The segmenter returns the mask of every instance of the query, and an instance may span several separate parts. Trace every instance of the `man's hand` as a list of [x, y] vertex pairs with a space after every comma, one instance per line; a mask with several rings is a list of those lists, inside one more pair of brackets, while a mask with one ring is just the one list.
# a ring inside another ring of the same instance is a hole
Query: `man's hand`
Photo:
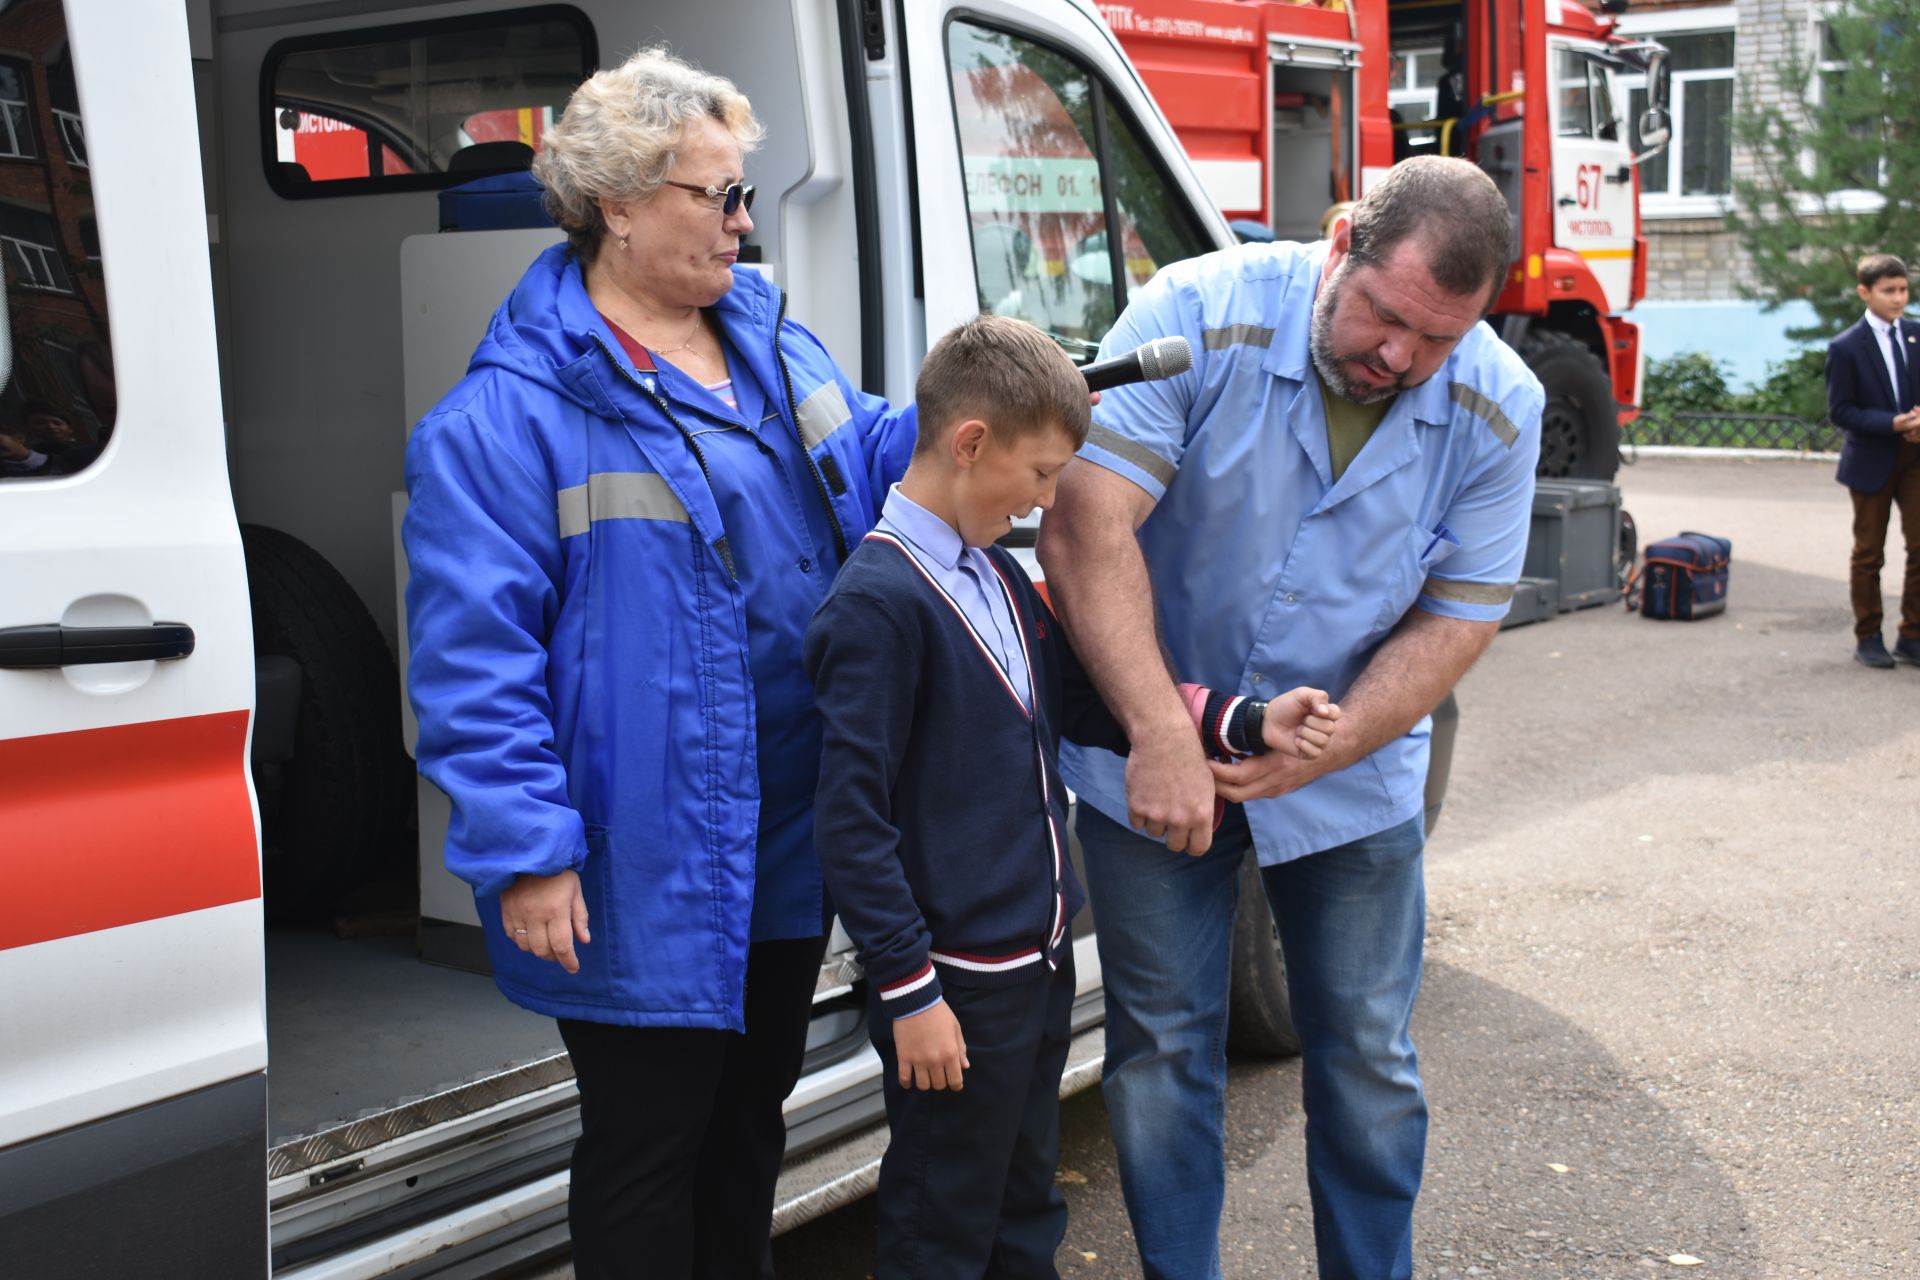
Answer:
[[1155, 838], [1165, 838], [1169, 851], [1199, 856], [1210, 849], [1214, 814], [1214, 786], [1198, 739], [1189, 723], [1167, 732], [1152, 734], [1133, 742], [1126, 765], [1125, 782], [1130, 825]]
[[963, 1069], [970, 1066], [960, 1025], [948, 1004], [944, 1000], [919, 1013], [893, 1021], [893, 1032], [898, 1064], [898, 1079], [903, 1088], [960, 1091], [963, 1087]]
[[1268, 703], [1262, 721], [1262, 737], [1269, 751], [1311, 760], [1318, 758], [1332, 737], [1341, 714], [1338, 706], [1330, 701], [1325, 691], [1301, 686]]
[[1261, 756], [1250, 757], [1230, 764], [1208, 761], [1216, 794], [1230, 803], [1243, 803], [1248, 800], [1276, 797], [1300, 789], [1333, 769], [1334, 753], [1322, 753], [1313, 758], [1303, 758], [1279, 752], [1271, 752]]
[[590, 943], [587, 909], [577, 873], [569, 869], [552, 876], [522, 874], [500, 895], [502, 926], [522, 952], [531, 952], [540, 959], [559, 963], [569, 974], [579, 972], [579, 963], [574, 950], [575, 938], [582, 944]]

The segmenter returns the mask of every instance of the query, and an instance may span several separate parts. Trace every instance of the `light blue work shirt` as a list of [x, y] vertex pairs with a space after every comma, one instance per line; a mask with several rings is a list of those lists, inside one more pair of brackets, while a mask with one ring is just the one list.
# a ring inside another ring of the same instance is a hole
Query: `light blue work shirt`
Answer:
[[[1332, 474], [1325, 412], [1308, 345], [1313, 299], [1329, 245], [1284, 243], [1240, 246], [1169, 266], [1136, 293], [1101, 347], [1105, 358], [1163, 336], [1184, 335], [1193, 350], [1194, 368], [1178, 377], [1106, 390], [1081, 456], [1132, 480], [1157, 501], [1139, 536], [1152, 582], [1163, 639], [1180, 679], [1266, 699], [1307, 684], [1342, 699], [1383, 641], [1411, 607], [1462, 620], [1495, 621], [1505, 616], [1522, 565], [1529, 527], [1544, 392], [1518, 356], [1483, 323], [1474, 326], [1431, 380], [1400, 392], [1373, 435], [1336, 483]], [[1246, 804], [1259, 862], [1276, 864], [1389, 829], [1422, 812], [1430, 719], [1357, 763], [1290, 794]], [[1111, 753], [1062, 742], [1062, 773], [1082, 801], [1125, 823], [1124, 761]]]
[[914, 558], [963, 613], [973, 632], [989, 649], [1021, 702], [1031, 710], [1031, 692], [1024, 650], [1010, 614], [1007, 594], [996, 570], [982, 549], [966, 546], [953, 526], [905, 496], [897, 483], [891, 487], [876, 528], [900, 538]]

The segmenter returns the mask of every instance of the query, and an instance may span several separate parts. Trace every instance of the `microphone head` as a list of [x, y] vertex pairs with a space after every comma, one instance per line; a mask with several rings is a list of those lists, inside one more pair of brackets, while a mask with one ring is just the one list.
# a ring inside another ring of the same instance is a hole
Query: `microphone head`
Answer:
[[1159, 380], [1169, 378], [1189, 370], [1192, 366], [1191, 346], [1183, 336], [1172, 336], [1154, 340], [1137, 349], [1142, 376], [1146, 380]]

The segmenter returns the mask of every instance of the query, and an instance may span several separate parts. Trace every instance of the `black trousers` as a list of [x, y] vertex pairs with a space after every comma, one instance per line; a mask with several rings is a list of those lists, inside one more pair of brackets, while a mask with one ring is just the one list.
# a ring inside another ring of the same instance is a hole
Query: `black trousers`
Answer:
[[824, 938], [756, 943], [749, 950], [745, 992], [745, 1035], [723, 1030], [623, 1026], [564, 1019], [558, 1024], [575, 1069], [581, 1100], [582, 1132], [573, 1152], [569, 1209], [574, 1275], [583, 1280], [771, 1280], [770, 1215], [787, 1133], [780, 1108], [799, 1077]]
[[904, 1089], [899, 1085], [891, 1019], [869, 1000], [871, 1036], [885, 1067], [885, 1098], [892, 1139], [879, 1173], [875, 1280], [1058, 1280], [1054, 1257], [1066, 1231], [1067, 1207], [1054, 1181], [1059, 1149], [1059, 1085], [1070, 1047], [1074, 976], [1070, 946], [1057, 972], [1012, 987], [964, 988], [943, 982], [944, 996], [960, 1024], [970, 1063], [961, 1092]]

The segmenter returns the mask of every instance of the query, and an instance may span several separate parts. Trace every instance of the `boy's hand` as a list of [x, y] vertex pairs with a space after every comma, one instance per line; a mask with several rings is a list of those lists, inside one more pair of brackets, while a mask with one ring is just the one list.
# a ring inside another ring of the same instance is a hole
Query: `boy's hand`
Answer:
[[1301, 686], [1268, 703], [1262, 722], [1262, 736], [1269, 750], [1307, 760], [1319, 757], [1334, 733], [1340, 714], [1338, 706], [1330, 701], [1325, 691]]
[[899, 1083], [904, 1088], [960, 1091], [963, 1087], [963, 1068], [970, 1066], [960, 1026], [949, 1005], [944, 1000], [922, 1012], [893, 1022], [893, 1033], [898, 1062]]

